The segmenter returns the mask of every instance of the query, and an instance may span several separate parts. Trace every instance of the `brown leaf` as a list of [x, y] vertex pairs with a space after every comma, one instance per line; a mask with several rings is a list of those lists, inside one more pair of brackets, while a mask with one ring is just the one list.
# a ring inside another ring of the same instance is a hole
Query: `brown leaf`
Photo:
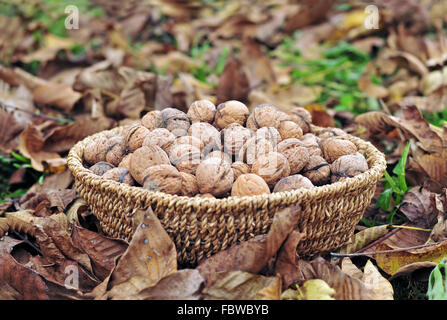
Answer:
[[52, 130], [45, 139], [42, 146], [42, 150], [49, 153], [57, 153], [69, 151], [72, 146], [79, 141], [88, 136], [101, 131], [109, 129], [115, 124], [114, 120], [106, 117], [92, 118], [90, 116], [79, 118], [75, 123], [68, 125], [60, 126]]
[[8, 113], [5, 109], [0, 108], [0, 151], [5, 153], [9, 153], [10, 151], [15, 150], [18, 144], [18, 138], [20, 134], [25, 128], [24, 124], [19, 123], [15, 118], [12, 113]]
[[251, 37], [247, 37], [243, 39], [242, 45], [242, 49], [239, 57], [246, 71], [247, 76], [249, 80], [249, 87], [254, 88], [259, 86], [264, 83], [269, 84], [275, 82], [275, 75], [270, 61], [262, 50], [261, 46], [255, 41]]
[[323, 279], [331, 288], [335, 289], [336, 293], [334, 297], [337, 300], [367, 300], [371, 299], [370, 293], [364, 284], [359, 279], [349, 276], [342, 272], [338, 266], [335, 266], [320, 257], [309, 262], [304, 260], [298, 260], [297, 267], [299, 272], [299, 276], [297, 279], [299, 284], [303, 284], [306, 280], [313, 279]]
[[28, 209], [35, 210], [40, 203], [46, 201], [48, 208], [56, 208], [57, 212], [64, 211], [67, 206], [76, 198], [76, 190], [72, 189], [52, 190], [45, 190], [38, 193], [29, 192], [19, 200], [19, 208], [22, 210], [26, 210]]
[[81, 93], [73, 91], [71, 86], [64, 83], [47, 82], [45, 85], [37, 86], [33, 91], [34, 100], [38, 103], [42, 104], [46, 104], [57, 107], [65, 111], [71, 111], [78, 100], [82, 97]]
[[75, 246], [81, 248], [89, 257], [91, 261], [94, 275], [102, 281], [108, 276], [114, 267], [117, 259], [124, 253], [128, 246], [124, 241], [106, 237], [100, 234], [81, 227], [74, 224], [71, 237]]
[[31, 159], [31, 164], [34, 169], [38, 171], [44, 171], [43, 161], [53, 159], [59, 159], [60, 155], [54, 152], [49, 152], [43, 151], [45, 140], [43, 134], [37, 126], [33, 125], [29, 125], [19, 136], [19, 150], [22, 155], [30, 159]]
[[372, 300], [393, 300], [394, 296], [394, 291], [392, 286], [389, 281], [384, 278], [370, 260], [368, 260], [364, 268], [363, 274], [362, 281], [369, 290], [370, 295]]
[[399, 210], [416, 226], [422, 228], [432, 228], [436, 222], [436, 213], [430, 198], [430, 195], [434, 194], [421, 186], [411, 188], [405, 195], [400, 205], [399, 206]]
[[304, 0], [299, 2], [299, 9], [297, 13], [289, 17], [288, 18], [284, 28], [286, 32], [292, 32], [295, 30], [319, 21], [323, 19], [336, 1], [330, 0], [329, 1], [323, 0]]
[[200, 292], [201, 292], [204, 285], [204, 279], [196, 269], [183, 269], [168, 275], [160, 280], [155, 286], [145, 289], [139, 293], [139, 297], [146, 300], [197, 300], [201, 298]]
[[0, 255], [0, 299], [40, 300], [48, 300], [47, 290], [48, 290], [44, 282], [40, 276], [32, 270], [23, 266], [16, 261], [14, 259], [8, 252], [4, 254]]
[[215, 281], [202, 290], [202, 295], [205, 300], [279, 300], [281, 293], [281, 280], [279, 276], [271, 277], [266, 277], [241, 271], [231, 271], [227, 272], [220, 272], [214, 277]]
[[135, 214], [138, 216], [142, 214], [144, 218], [142, 222], [137, 228], [127, 249], [120, 259], [110, 275], [98, 288], [95, 293], [97, 299], [140, 299], [139, 293], [147, 288], [152, 287], [163, 278], [173, 273], [177, 270], [177, 256], [174, 243], [170, 238], [153, 212], [150, 207], [146, 210], [140, 210]]
[[232, 55], [229, 55], [223, 71], [219, 79], [216, 91], [217, 103], [218, 104], [228, 100], [237, 100], [243, 102], [247, 102], [248, 95], [250, 91], [250, 85], [249, 80], [247, 75], [243, 69], [243, 65], [241, 61], [237, 58]]
[[367, 245], [372, 242], [381, 238], [390, 232], [388, 225], [381, 225], [367, 228], [355, 234], [352, 239], [350, 243], [346, 245], [339, 249], [338, 253], [346, 253], [348, 254], [356, 252], [362, 249]]
[[279, 249], [287, 237], [292, 231], [295, 228], [300, 211], [296, 206], [290, 208], [286, 208], [280, 211], [274, 216], [273, 221], [268, 234], [264, 235], [260, 235], [232, 247], [226, 250], [219, 252], [212, 256], [199, 262], [198, 269], [207, 282], [212, 282], [214, 277], [218, 272], [235, 270], [239, 270], [254, 273], [258, 273], [266, 265], [269, 260]]

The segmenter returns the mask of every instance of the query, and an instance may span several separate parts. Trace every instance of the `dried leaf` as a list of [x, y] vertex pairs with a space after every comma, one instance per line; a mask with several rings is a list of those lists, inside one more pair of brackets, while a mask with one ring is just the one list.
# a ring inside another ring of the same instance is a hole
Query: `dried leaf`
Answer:
[[216, 91], [217, 100], [217, 104], [230, 100], [237, 100], [246, 103], [250, 89], [250, 85], [248, 77], [243, 68], [243, 63], [237, 58], [230, 54], [227, 59], [224, 69], [219, 79]]
[[292, 207], [281, 210], [274, 216], [272, 224], [267, 235], [260, 235], [218, 253], [200, 262], [197, 268], [205, 279], [212, 282], [215, 275], [219, 272], [235, 270], [239, 270], [254, 273], [258, 273], [267, 263], [272, 256], [278, 251], [282, 244], [295, 227], [300, 211], [297, 207]]
[[370, 260], [368, 260], [364, 268], [364, 271], [362, 281], [369, 290], [372, 300], [394, 300], [394, 291], [392, 286], [389, 281], [384, 278]]
[[304, 282], [304, 284], [300, 287], [297, 286], [297, 290], [289, 289], [283, 292], [281, 296], [281, 300], [336, 300], [332, 297], [335, 293], [335, 290], [328, 286], [326, 282], [320, 279], [312, 279]]
[[416, 226], [423, 228], [431, 228], [436, 222], [436, 213], [429, 196], [433, 193], [421, 186], [410, 188], [405, 195], [400, 205], [399, 206], [399, 210]]
[[33, 91], [34, 100], [38, 103], [45, 104], [57, 107], [65, 111], [69, 111], [72, 110], [76, 102], [82, 97], [81, 93], [73, 91], [71, 86], [64, 83], [47, 82], [45, 85], [37, 86]]
[[106, 237], [100, 234], [81, 227], [74, 224], [71, 236], [73, 240], [74, 245], [82, 249], [89, 257], [91, 261], [94, 275], [102, 281], [108, 276], [114, 267], [117, 259], [124, 253], [128, 246], [124, 241]]
[[107, 291], [102, 294], [100, 289], [97, 290], [97, 299], [140, 299], [139, 293], [144, 290], [155, 285], [159, 281], [170, 274], [174, 273], [177, 269], [177, 258], [175, 246], [150, 207], [146, 210], [140, 210], [145, 218], [136, 230], [128, 247], [109, 277], [100, 286]]
[[8, 226], [7, 218], [0, 218], [0, 238], [1, 238], [6, 234], [9, 229], [9, 224]]
[[381, 226], [376, 226], [368, 228], [356, 233], [350, 243], [338, 250], [338, 253], [346, 253], [348, 254], [356, 252], [360, 250], [370, 243], [386, 235], [390, 231], [388, 225], [379, 225]]
[[[417, 262], [429, 261], [432, 262], [440, 262], [443, 256], [447, 255], [447, 240], [435, 244], [434, 245], [417, 249], [410, 249], [402, 251], [398, 251], [376, 254], [374, 256], [379, 267], [388, 274], [393, 275], [401, 268], [406, 265]], [[390, 246], [383, 242], [382, 244], [378, 245], [376, 249], [378, 251], [392, 250], [396, 248]]]
[[281, 281], [280, 277], [266, 277], [241, 271], [231, 271], [227, 272], [221, 272], [217, 273], [212, 284], [208, 284], [202, 291], [203, 298], [207, 300], [279, 300], [281, 293]]
[[47, 290], [48, 290], [44, 282], [37, 273], [30, 269], [23, 266], [16, 261], [14, 259], [10, 254], [7, 253], [0, 255], [0, 299], [40, 300], [48, 300]]

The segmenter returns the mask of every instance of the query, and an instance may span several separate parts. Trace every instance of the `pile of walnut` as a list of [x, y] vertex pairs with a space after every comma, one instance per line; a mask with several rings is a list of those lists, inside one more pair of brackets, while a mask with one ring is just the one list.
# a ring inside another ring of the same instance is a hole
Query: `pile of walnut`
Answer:
[[344, 137], [346, 133], [339, 129], [331, 129], [318, 136], [310, 133], [311, 115], [305, 108], [296, 107], [288, 112], [281, 111], [273, 105], [265, 104], [257, 106], [250, 112], [245, 104], [234, 100], [222, 103], [217, 106], [204, 99], [191, 104], [187, 113], [171, 108], [147, 112], [139, 124], [127, 127], [121, 135], [109, 133], [86, 147], [84, 151], [84, 159], [92, 172], [104, 178], [170, 194], [205, 197], [216, 197], [256, 195], [319, 186], [357, 175], [368, 170], [368, 165], [363, 155], [359, 153], [355, 145]]

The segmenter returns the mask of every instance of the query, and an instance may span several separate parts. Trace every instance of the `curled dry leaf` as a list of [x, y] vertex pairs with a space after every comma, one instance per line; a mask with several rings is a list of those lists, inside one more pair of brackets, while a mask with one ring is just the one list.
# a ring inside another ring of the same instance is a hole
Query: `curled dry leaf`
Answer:
[[279, 300], [281, 293], [281, 280], [279, 276], [271, 277], [267, 277], [246, 272], [240, 271], [230, 271], [226, 272], [221, 272], [217, 273], [212, 283], [207, 285], [202, 291], [202, 298], [206, 300]]
[[136, 216], [141, 216], [142, 222], [137, 228], [127, 249], [122, 256], [108, 278], [92, 292], [96, 299], [141, 299], [140, 292], [154, 285], [163, 278], [173, 273], [177, 270], [177, 256], [174, 243], [164, 229], [156, 216], [150, 207], [146, 210], [140, 209]]
[[431, 195], [435, 193], [433, 193], [421, 186], [417, 186], [410, 189], [405, 195], [399, 207], [400, 212], [402, 212], [415, 226], [423, 228], [431, 228], [436, 222], [436, 212], [434, 211], [434, 207], [431, 200]]
[[197, 269], [206, 280], [208, 282], [212, 282], [217, 273], [225, 271], [238, 270], [255, 273], [257, 273], [262, 270], [272, 256], [275, 255], [287, 237], [292, 231], [296, 225], [300, 210], [296, 207], [290, 207], [280, 211], [274, 216], [273, 221], [268, 234], [264, 235], [260, 235], [232, 247], [226, 250], [219, 252], [212, 256], [199, 262]]
[[304, 283], [301, 287], [297, 286], [297, 290], [288, 289], [282, 293], [281, 298], [283, 300], [334, 300], [333, 295], [335, 294], [335, 290], [330, 287], [326, 282], [320, 279], [312, 279], [304, 282]]

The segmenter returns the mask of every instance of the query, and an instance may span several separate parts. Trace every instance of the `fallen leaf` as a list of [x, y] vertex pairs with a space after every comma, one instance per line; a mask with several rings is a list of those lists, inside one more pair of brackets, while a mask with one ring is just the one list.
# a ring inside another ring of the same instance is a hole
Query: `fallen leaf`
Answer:
[[312, 279], [304, 282], [304, 283], [301, 287], [297, 286], [297, 290], [289, 289], [283, 292], [281, 296], [281, 300], [336, 300], [332, 297], [335, 293], [335, 290], [328, 286], [326, 282], [320, 279]]
[[437, 216], [429, 196], [433, 193], [426, 189], [422, 186], [418, 186], [414, 187], [407, 191], [399, 207], [400, 212], [401, 212], [416, 226], [422, 228], [432, 228], [436, 222], [436, 218]]
[[281, 280], [279, 276], [271, 277], [266, 277], [241, 271], [229, 271], [227, 272], [218, 272], [214, 278], [214, 281], [206, 286], [202, 291], [202, 297], [206, 300], [279, 300], [281, 293]]
[[225, 271], [239, 270], [254, 273], [259, 273], [269, 260], [279, 249], [287, 237], [292, 231], [295, 228], [300, 211], [297, 207], [291, 207], [282, 210], [275, 214], [268, 234], [264, 235], [260, 235], [225, 250], [219, 252], [210, 257], [200, 261], [197, 269], [206, 280], [207, 282], [212, 282], [217, 273]]
[[38, 103], [42, 104], [46, 104], [60, 108], [65, 111], [69, 111], [72, 110], [75, 104], [82, 96], [82, 94], [73, 90], [71, 86], [64, 83], [60, 83], [48, 82], [47, 84], [35, 87], [33, 91], [34, 100]]
[[364, 268], [363, 274], [362, 281], [369, 290], [372, 300], [394, 300], [394, 291], [392, 286], [389, 281], [384, 278], [370, 260], [368, 260]]
[[348, 254], [356, 252], [362, 249], [367, 245], [389, 233], [390, 229], [389, 229], [388, 225], [381, 225], [367, 228], [361, 231], [354, 234], [353, 238], [350, 243], [344, 246], [338, 250], [338, 253], [346, 253]]
[[237, 58], [230, 54], [227, 59], [223, 72], [220, 76], [216, 91], [217, 104], [230, 100], [237, 100], [243, 102], [247, 102], [248, 95], [250, 91], [250, 85], [248, 77], [246, 73], [243, 68], [244, 66], [242, 62]]

